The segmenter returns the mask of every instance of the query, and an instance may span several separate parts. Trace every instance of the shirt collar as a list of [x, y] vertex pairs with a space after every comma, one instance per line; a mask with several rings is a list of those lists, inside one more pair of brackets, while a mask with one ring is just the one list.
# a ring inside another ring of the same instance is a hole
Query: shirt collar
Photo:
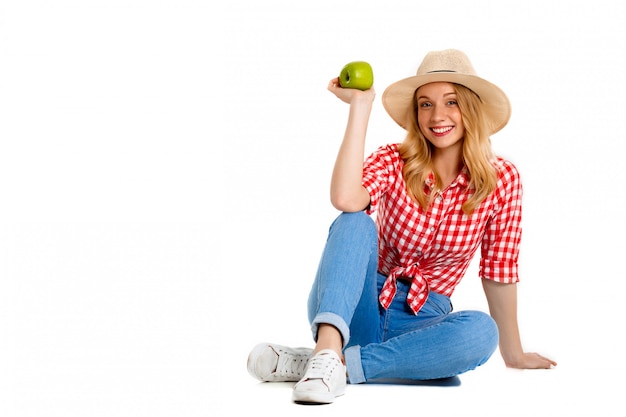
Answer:
[[[466, 166], [463, 167], [453, 182], [449, 185], [449, 189], [450, 188], [457, 186], [457, 185], [465, 189], [469, 184], [469, 172]], [[434, 174], [435, 173], [431, 172], [425, 182], [426, 187], [431, 190], [434, 188], [435, 182]]]

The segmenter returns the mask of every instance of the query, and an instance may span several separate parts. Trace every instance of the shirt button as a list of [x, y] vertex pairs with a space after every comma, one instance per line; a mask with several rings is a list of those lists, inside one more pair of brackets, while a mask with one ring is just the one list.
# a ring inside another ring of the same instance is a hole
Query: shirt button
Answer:
[[442, 201], [443, 199], [444, 198], [440, 195], [438, 195], [437, 198], [437, 200]]
[[429, 232], [434, 232], [435, 231], [435, 227], [431, 227], [429, 230], [431, 231]]
[[417, 256], [422, 256], [423, 252], [422, 254], [422, 251], [417, 251]]

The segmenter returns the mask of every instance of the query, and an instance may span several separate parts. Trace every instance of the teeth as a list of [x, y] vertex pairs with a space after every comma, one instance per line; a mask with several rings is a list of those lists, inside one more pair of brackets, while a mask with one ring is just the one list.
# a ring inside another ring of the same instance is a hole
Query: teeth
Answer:
[[453, 128], [451, 127], [445, 127], [443, 128], [432, 128], [433, 132], [437, 133], [438, 134], [444, 133], [451, 130]]

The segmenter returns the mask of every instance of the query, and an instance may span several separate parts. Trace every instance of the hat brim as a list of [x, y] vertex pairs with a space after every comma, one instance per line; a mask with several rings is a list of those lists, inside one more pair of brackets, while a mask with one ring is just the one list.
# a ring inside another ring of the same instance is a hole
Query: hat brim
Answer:
[[412, 76], [391, 84], [384, 92], [382, 96], [382, 102], [384, 107], [393, 120], [406, 130], [408, 114], [413, 110], [413, 103], [415, 91], [423, 85], [434, 82], [447, 82], [460, 84], [474, 91], [480, 98], [485, 107], [485, 114], [489, 120], [490, 134], [494, 134], [503, 128], [509, 121], [511, 114], [511, 107], [508, 97], [499, 87], [477, 76], [473, 75], [450, 72], [435, 72], [427, 74]]

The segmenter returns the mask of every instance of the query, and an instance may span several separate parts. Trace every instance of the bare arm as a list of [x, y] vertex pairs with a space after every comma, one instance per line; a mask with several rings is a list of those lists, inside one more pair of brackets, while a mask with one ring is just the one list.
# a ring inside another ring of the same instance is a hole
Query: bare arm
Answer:
[[338, 210], [346, 212], [354, 212], [364, 210], [370, 204], [370, 197], [368, 192], [362, 185], [364, 150], [366, 133], [375, 93], [373, 88], [365, 91], [341, 88], [336, 77], [329, 82], [328, 89], [344, 102], [350, 104], [348, 120], [343, 140], [338, 153], [331, 180], [331, 202]]
[[500, 336], [499, 347], [504, 361], [507, 367], [525, 369], [539, 369], [543, 368], [547, 369], [556, 366], [556, 362], [550, 359], [544, 357], [536, 353], [528, 353], [523, 351], [519, 332], [517, 316], [517, 288], [516, 284], [502, 284], [486, 279], [482, 279], [483, 287], [488, 302], [491, 315], [496, 322]]

